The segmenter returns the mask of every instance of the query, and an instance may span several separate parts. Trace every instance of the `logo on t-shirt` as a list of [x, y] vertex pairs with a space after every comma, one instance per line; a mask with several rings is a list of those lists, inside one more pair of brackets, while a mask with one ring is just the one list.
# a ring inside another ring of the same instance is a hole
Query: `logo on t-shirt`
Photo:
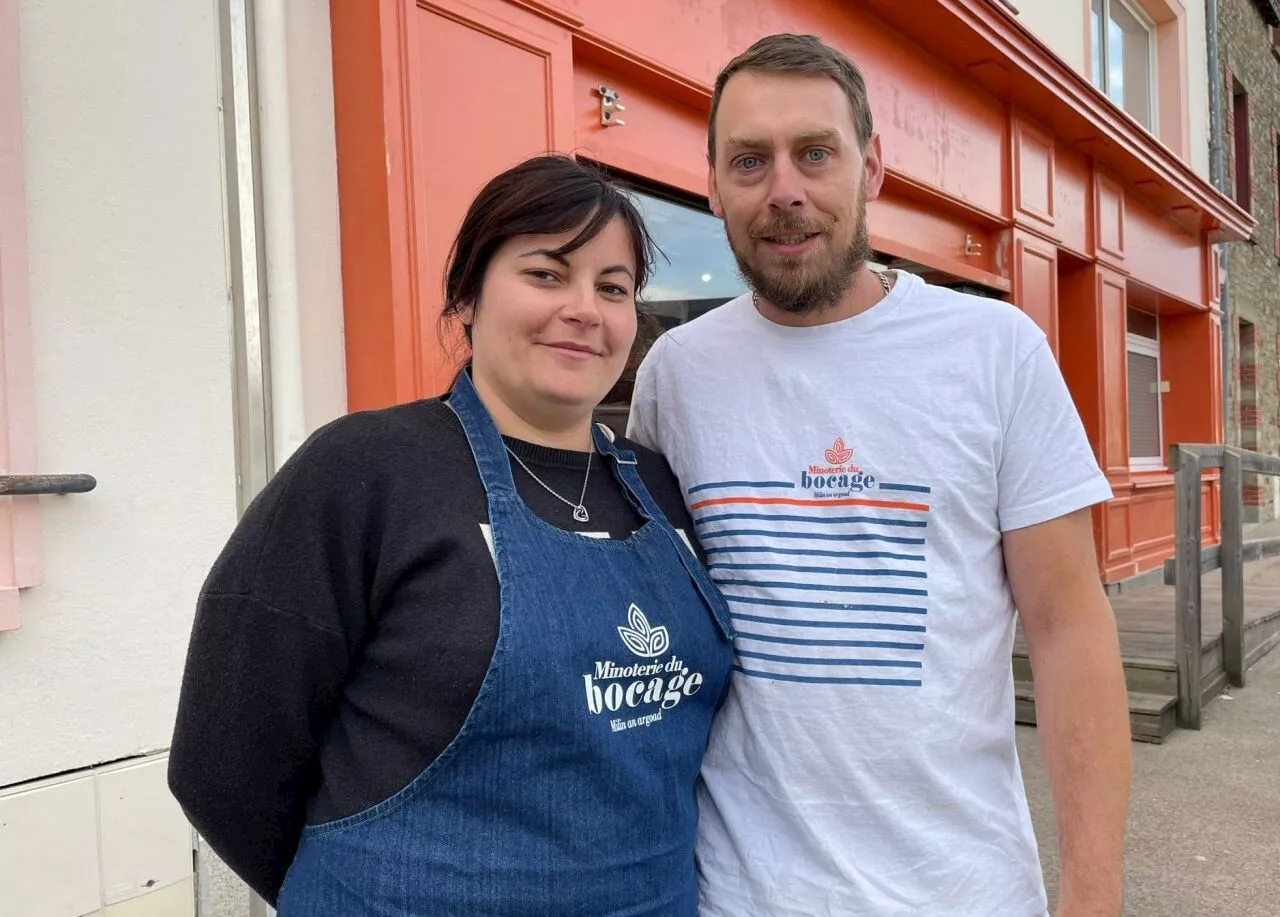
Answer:
[[854, 453], [845, 443], [843, 437], [837, 437], [833, 445], [824, 451], [825, 465], [817, 464], [811, 465], [800, 473], [800, 488], [812, 491], [815, 498], [841, 498], [873, 489], [878, 485], [875, 476], [852, 464]]
[[588, 709], [591, 714], [620, 713], [625, 715], [610, 720], [611, 731], [618, 732], [639, 726], [649, 726], [662, 721], [664, 712], [674, 708], [700, 690], [705, 678], [700, 672], [692, 672], [680, 656], [673, 654], [664, 661], [657, 659], [670, 649], [670, 635], [666, 626], [653, 626], [642, 610], [634, 603], [628, 608], [628, 624], [615, 628], [623, 644], [634, 656], [653, 661], [618, 664], [615, 660], [599, 660], [594, 663], [592, 672], [583, 674]]

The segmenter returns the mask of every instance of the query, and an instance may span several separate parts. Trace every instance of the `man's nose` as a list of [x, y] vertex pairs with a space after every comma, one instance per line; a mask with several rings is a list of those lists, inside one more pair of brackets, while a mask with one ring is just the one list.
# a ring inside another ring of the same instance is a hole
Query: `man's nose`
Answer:
[[782, 210], [788, 210], [804, 206], [804, 197], [802, 181], [799, 172], [789, 158], [780, 158], [770, 174], [769, 202], [772, 207]]

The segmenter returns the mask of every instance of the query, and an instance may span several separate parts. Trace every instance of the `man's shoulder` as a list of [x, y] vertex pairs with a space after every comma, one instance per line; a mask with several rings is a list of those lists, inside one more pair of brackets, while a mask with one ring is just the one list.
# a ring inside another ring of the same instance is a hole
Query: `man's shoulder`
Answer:
[[994, 354], [1012, 354], [1020, 361], [1045, 340], [1045, 333], [1028, 314], [1014, 304], [998, 299], [933, 284], [917, 281], [918, 286], [904, 309], [898, 310], [897, 321], [913, 329], [913, 335], [924, 334], [930, 338], [931, 346], [942, 348], [950, 346], [971, 354], [976, 344]]
[[950, 319], [1000, 330], [1019, 330], [1035, 326], [1034, 321], [1015, 305], [1000, 299], [921, 281], [913, 299], [914, 311], [936, 313], [938, 317], [946, 316]]
[[720, 305], [685, 323], [672, 328], [662, 336], [668, 343], [682, 348], [697, 347], [720, 340], [725, 331], [739, 325], [742, 320], [742, 309], [750, 305], [750, 294], [744, 294]]

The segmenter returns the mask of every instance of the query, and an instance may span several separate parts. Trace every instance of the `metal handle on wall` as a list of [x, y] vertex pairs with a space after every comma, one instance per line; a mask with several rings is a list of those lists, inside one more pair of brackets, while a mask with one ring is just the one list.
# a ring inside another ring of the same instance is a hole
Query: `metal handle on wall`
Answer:
[[93, 476], [85, 474], [70, 474], [38, 475], [11, 474], [0, 476], [0, 496], [65, 495], [92, 491], [96, 486], [96, 480]]

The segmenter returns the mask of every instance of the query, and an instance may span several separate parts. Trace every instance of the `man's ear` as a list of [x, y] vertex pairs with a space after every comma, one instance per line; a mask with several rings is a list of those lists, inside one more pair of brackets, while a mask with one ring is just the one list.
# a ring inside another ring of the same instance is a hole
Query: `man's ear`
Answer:
[[869, 142], [864, 162], [865, 199], [869, 202], [877, 200], [881, 192], [885, 176], [880, 134], [873, 134]]
[[716, 178], [714, 165], [709, 165], [708, 170], [708, 195], [711, 210], [716, 217], [723, 219], [723, 209]]

